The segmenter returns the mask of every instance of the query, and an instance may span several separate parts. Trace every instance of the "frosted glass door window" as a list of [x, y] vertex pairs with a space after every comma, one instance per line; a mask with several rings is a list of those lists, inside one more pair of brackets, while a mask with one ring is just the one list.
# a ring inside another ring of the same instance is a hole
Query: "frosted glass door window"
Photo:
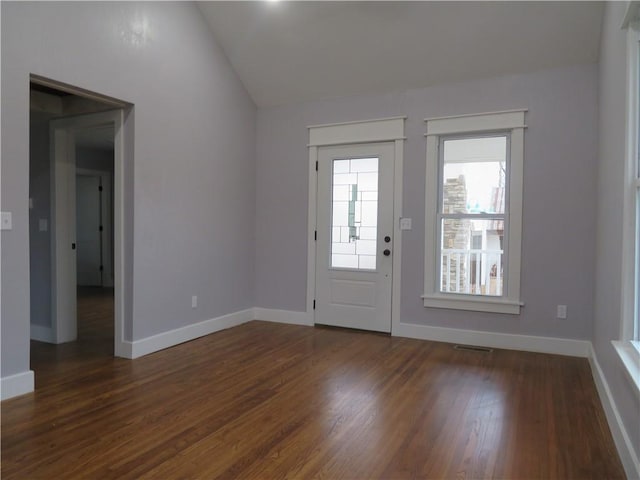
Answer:
[[332, 191], [332, 218], [331, 267], [336, 268], [344, 268], [368, 270], [376, 270], [378, 198], [378, 158], [356, 158], [333, 160]]

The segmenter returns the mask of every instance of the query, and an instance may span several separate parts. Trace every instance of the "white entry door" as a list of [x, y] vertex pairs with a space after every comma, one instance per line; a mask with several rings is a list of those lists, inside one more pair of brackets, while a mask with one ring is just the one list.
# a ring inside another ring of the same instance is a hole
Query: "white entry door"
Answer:
[[385, 332], [391, 332], [391, 313], [393, 246], [393, 197], [394, 143], [377, 143], [342, 146], [320, 147], [318, 153], [315, 323], [319, 324]]

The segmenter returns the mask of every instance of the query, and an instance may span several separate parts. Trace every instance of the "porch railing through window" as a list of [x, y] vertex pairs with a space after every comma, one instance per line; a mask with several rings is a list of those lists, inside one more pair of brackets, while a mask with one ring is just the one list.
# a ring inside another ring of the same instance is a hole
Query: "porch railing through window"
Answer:
[[499, 296], [503, 295], [503, 250], [457, 249], [443, 249], [441, 257], [441, 292], [460, 293], [478, 295]]

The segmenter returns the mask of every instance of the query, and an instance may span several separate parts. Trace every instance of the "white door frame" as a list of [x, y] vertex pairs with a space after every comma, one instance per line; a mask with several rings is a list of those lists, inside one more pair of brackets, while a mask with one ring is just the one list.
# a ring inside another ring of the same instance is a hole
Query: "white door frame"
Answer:
[[52, 327], [55, 344], [72, 341], [77, 337], [75, 252], [71, 247], [75, 240], [75, 179], [76, 173], [75, 150], [75, 134], [76, 130], [108, 124], [114, 124], [114, 193], [113, 197], [114, 215], [113, 223], [114, 233], [114, 350], [115, 356], [126, 356], [124, 337], [124, 237], [124, 207], [123, 203], [124, 183], [124, 109], [118, 109], [92, 114], [80, 115], [52, 120], [50, 124], [51, 164], [51, 205], [52, 233], [51, 237], [52, 259]]
[[393, 142], [395, 150], [393, 208], [394, 239], [392, 252], [393, 258], [392, 281], [391, 333], [394, 335], [400, 322], [400, 297], [401, 275], [402, 233], [400, 229], [400, 220], [402, 216], [403, 157], [404, 139], [404, 124], [407, 117], [394, 117], [370, 120], [309, 126], [309, 178], [307, 288], [306, 316], [308, 325], [314, 325], [314, 308], [316, 284], [316, 246], [315, 233], [317, 229], [317, 174], [318, 148], [324, 146]]
[[102, 287], [114, 287], [113, 276], [113, 272], [111, 266], [113, 262], [112, 255], [112, 237], [111, 196], [111, 172], [107, 171], [81, 168], [76, 168], [76, 175], [94, 176], [99, 177], [101, 181], [102, 191], [100, 209], [103, 229], [101, 238], [102, 246], [102, 262], [103, 266], [102, 279]]

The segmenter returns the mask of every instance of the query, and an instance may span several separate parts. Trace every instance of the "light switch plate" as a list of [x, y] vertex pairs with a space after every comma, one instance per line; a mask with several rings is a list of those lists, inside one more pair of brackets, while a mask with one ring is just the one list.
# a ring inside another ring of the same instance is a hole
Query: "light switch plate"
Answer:
[[10, 212], [1, 212], [0, 223], [1, 230], [11, 230], [12, 228], [12, 213]]
[[566, 319], [567, 317], [567, 305], [557, 305], [557, 318], [560, 319]]
[[39, 219], [39, 231], [43, 232], [48, 230], [48, 220], [46, 219]]
[[400, 221], [400, 229], [403, 230], [411, 230], [412, 228], [412, 219], [410, 218], [401, 218]]

